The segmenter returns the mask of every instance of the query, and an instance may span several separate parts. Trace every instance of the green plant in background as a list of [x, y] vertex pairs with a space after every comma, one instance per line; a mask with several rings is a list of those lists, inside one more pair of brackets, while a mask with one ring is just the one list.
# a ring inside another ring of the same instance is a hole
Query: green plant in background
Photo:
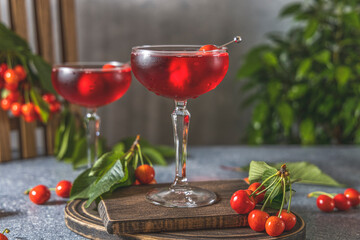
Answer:
[[315, 0], [296, 3], [287, 6], [281, 11], [280, 17], [293, 17], [295, 24], [285, 35], [273, 34], [269, 35], [270, 44], [261, 45], [251, 50], [247, 55], [244, 63], [238, 73], [238, 77], [243, 81], [242, 91], [247, 95], [243, 106], [253, 105], [255, 106], [247, 135], [248, 142], [253, 144], [294, 143], [308, 144], [351, 143], [360, 143], [360, 56], [360, 6], [358, 0]]

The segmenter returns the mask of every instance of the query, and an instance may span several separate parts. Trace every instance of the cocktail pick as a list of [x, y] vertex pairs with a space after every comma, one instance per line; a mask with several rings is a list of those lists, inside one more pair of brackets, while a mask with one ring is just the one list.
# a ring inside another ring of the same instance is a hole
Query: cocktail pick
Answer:
[[232, 41], [226, 43], [220, 46], [212, 45], [205, 45], [200, 48], [199, 51], [209, 51], [213, 50], [220, 49], [230, 44], [234, 43], [238, 43], [242, 41], [242, 38], [239, 36], [235, 36]]
[[242, 41], [242, 40], [241, 36], [235, 36], [232, 41], [230, 41], [220, 46], [220, 48], [221, 48], [233, 43], [238, 43]]

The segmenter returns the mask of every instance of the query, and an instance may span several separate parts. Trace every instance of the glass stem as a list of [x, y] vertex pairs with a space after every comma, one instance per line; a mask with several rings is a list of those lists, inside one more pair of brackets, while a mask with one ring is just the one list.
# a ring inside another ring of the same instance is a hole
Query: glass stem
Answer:
[[174, 136], [174, 142], [176, 153], [176, 162], [175, 175], [175, 179], [171, 187], [173, 189], [186, 187], [188, 183], [186, 175], [187, 148], [188, 134], [190, 119], [190, 113], [186, 108], [187, 100], [183, 101], [175, 101], [175, 109], [171, 115], [172, 119]]
[[84, 118], [86, 127], [87, 145], [87, 149], [88, 167], [91, 168], [96, 161], [97, 160], [98, 138], [99, 134], [100, 136], [100, 118], [98, 114], [96, 113], [96, 109], [87, 109], [87, 112]]

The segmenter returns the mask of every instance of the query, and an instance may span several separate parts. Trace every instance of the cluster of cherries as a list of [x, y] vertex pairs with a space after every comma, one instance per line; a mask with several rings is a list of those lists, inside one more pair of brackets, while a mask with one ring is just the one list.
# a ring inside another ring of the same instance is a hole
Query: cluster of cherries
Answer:
[[[248, 214], [248, 223], [251, 229], [258, 232], [266, 231], [267, 234], [274, 237], [280, 235], [285, 231], [289, 231], [296, 225], [296, 216], [290, 212], [290, 207], [292, 195], [292, 191], [290, 178], [290, 174], [286, 168], [286, 164], [283, 164], [279, 171], [265, 179], [262, 183], [258, 182], [252, 183], [247, 190], [238, 190], [231, 196], [230, 203], [231, 207], [239, 214]], [[280, 208], [276, 216], [271, 216], [266, 212], [264, 210], [271, 198], [276, 196], [275, 189], [278, 189], [279, 185], [282, 190], [282, 202]], [[283, 209], [285, 202], [286, 188], [289, 187], [290, 194], [288, 208], [287, 210]], [[256, 204], [264, 201], [263, 205], [261, 209], [255, 209]], [[269, 181], [272, 182], [265, 187], [264, 184]], [[269, 192], [265, 200], [265, 195], [268, 190]]]
[[341, 211], [345, 211], [350, 209], [352, 207], [357, 207], [360, 203], [360, 193], [355, 189], [351, 188], [347, 188], [343, 193], [336, 194], [332, 194], [324, 192], [319, 191], [310, 193], [309, 192], [308, 197], [317, 197], [317, 207], [322, 211], [326, 212], [330, 212], [334, 211], [334, 207], [335, 208]]
[[0, 232], [0, 240], [8, 240], [8, 238], [3, 234], [7, 233], [10, 233], [10, 230], [6, 228], [1, 234]]
[[135, 171], [135, 177], [136, 179], [133, 185], [140, 185], [155, 184], [157, 183], [154, 177], [155, 177], [155, 172], [152, 166], [151, 166], [147, 164], [143, 164], [139, 166], [138, 166]]
[[[268, 235], [273, 236], [277, 236], [281, 235], [285, 231], [289, 231], [295, 226], [296, 222], [296, 216], [289, 211], [282, 209], [280, 214], [278, 211], [277, 216], [271, 216], [266, 212], [261, 209], [254, 209], [256, 205], [264, 200], [266, 191], [265, 187], [260, 182], [256, 182], [251, 184], [247, 190], [239, 190], [235, 192], [232, 196], [230, 200], [230, 205], [237, 213], [242, 214], [248, 214], [248, 223], [251, 229], [258, 232], [261, 232], [265, 230]], [[265, 206], [266, 202], [262, 205]]]
[[60, 197], [65, 198], [69, 198], [72, 186], [72, 185], [71, 181], [63, 180], [59, 182], [58, 183], [56, 187], [57, 188], [49, 188], [44, 185], [38, 185], [33, 188], [24, 192], [29, 195], [29, 199], [34, 203], [40, 205], [45, 203], [50, 199], [51, 195], [51, 194], [50, 190], [55, 190], [56, 194]]
[[[0, 91], [2, 91], [2, 96], [0, 104], [2, 109], [6, 111], [10, 110], [13, 115], [17, 117], [22, 115], [27, 122], [31, 122], [37, 120], [37, 119], [42, 120], [40, 116], [40, 108], [29, 100], [29, 89], [30, 85], [26, 80], [27, 74], [23, 66], [17, 65], [13, 68], [9, 68], [5, 62], [0, 65]], [[50, 113], [54, 113], [60, 111], [61, 105], [54, 95], [49, 93], [45, 93], [41, 98], [48, 104]]]

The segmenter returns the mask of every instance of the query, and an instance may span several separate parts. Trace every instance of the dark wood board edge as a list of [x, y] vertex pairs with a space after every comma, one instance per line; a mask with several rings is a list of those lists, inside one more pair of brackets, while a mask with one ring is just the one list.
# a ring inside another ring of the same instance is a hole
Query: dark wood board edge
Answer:
[[[299, 240], [306, 239], [306, 225], [302, 218], [295, 213], [297, 219], [297, 223], [292, 231], [286, 232], [281, 236], [277, 237], [272, 237], [268, 236], [264, 233], [257, 233], [248, 228], [242, 228], [241, 233], [235, 233], [241, 228], [236, 228], [212, 230], [204, 230], [202, 234], [199, 234], [199, 231], [174, 232], [142, 234], [112, 235], [107, 233], [97, 212], [88, 212], [89, 210], [84, 207], [86, 201], [82, 200], [75, 200], [68, 203], [65, 208], [65, 222], [67, 227], [74, 232], [84, 237], [91, 239], [107, 239], [112, 240], [116, 239], [135, 240], [139, 239], [144, 240], [154, 240], [177, 239], [196, 239], [200, 240], [229, 239], [280, 239]], [[249, 232], [243, 235], [243, 231]]]

